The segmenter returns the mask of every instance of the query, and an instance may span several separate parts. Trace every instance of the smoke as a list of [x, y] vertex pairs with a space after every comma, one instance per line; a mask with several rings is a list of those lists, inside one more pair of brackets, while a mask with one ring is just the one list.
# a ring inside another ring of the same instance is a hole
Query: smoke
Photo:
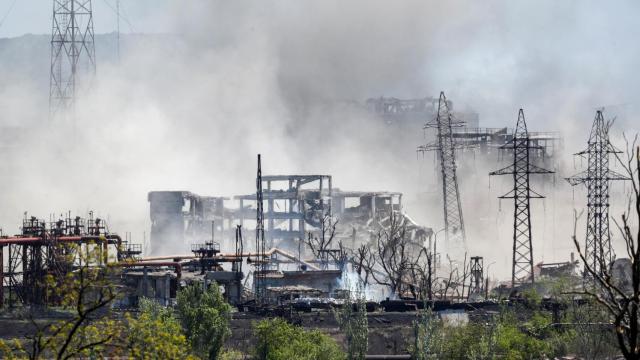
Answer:
[[[136, 242], [149, 230], [147, 192], [154, 190], [188, 190], [205, 195], [228, 195], [253, 192], [256, 153], [263, 153], [263, 173], [322, 173], [334, 175], [334, 187], [357, 190], [389, 190], [404, 192], [405, 210], [423, 224], [437, 230], [443, 225], [436, 164], [431, 157], [416, 158], [415, 147], [425, 141], [421, 129], [395, 129], [376, 120], [359, 105], [368, 97], [387, 96], [407, 98], [437, 95], [443, 89], [459, 110], [472, 109], [480, 114], [481, 126], [514, 126], [518, 107], [524, 108], [531, 131], [560, 131], [565, 139], [563, 154], [570, 154], [584, 148], [596, 107], [605, 106], [607, 115], [618, 116], [613, 133], [619, 143], [621, 131], [637, 132], [637, 76], [633, 71], [639, 51], [635, 43], [639, 30], [634, 24], [638, 5], [630, 2], [616, 6], [567, 2], [428, 2], [412, 0], [392, 4], [382, 1], [336, 1], [227, 2], [201, 0], [169, 3], [159, 17], [170, 30], [167, 34], [123, 34], [121, 60], [116, 60], [112, 34], [97, 36], [98, 72], [91, 91], [78, 98], [76, 124], [47, 123], [48, 39], [25, 43], [38, 50], [32, 58], [13, 54], [32, 50], [11, 47], [12, 51], [1, 51], [0, 98], [3, 125], [22, 127], [21, 135], [11, 136], [4, 151], [0, 219], [7, 232], [16, 232], [23, 210], [45, 218], [52, 212], [97, 210], [119, 232], [131, 231]], [[460, 162], [460, 184], [471, 255], [485, 255], [485, 264], [496, 261], [490, 272], [507, 278], [511, 253], [511, 204], [504, 201], [499, 212], [497, 196], [508, 190], [510, 179], [492, 179], [490, 188], [487, 173], [505, 164], [478, 160]], [[562, 156], [553, 185], [535, 184], [548, 198], [534, 205], [534, 261], [567, 260], [571, 251], [572, 207], [584, 207], [584, 192], [571, 190], [562, 178], [578, 172], [569, 156]], [[624, 189], [615, 189], [618, 199]]]
[[363, 298], [369, 301], [375, 301], [379, 302], [388, 299], [397, 299], [397, 294], [391, 291], [389, 287], [375, 283], [366, 285], [363, 284], [363, 281], [351, 266], [346, 266], [342, 273], [342, 277], [338, 279], [337, 286], [338, 289], [343, 289], [348, 290], [351, 297], [355, 300], [361, 298]]

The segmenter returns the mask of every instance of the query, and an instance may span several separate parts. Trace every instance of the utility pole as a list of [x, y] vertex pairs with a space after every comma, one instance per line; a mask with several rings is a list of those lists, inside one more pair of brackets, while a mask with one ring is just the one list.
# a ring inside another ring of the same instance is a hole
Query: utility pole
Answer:
[[81, 83], [79, 74], [95, 75], [96, 69], [93, 20], [92, 13], [92, 0], [53, 0], [50, 77], [49, 116], [51, 120], [61, 115], [69, 115], [73, 117], [75, 108], [75, 103]]
[[441, 175], [443, 195], [443, 207], [445, 228], [446, 246], [447, 253], [453, 258], [462, 258], [466, 252], [466, 237], [456, 171], [456, 165], [455, 152], [456, 146], [453, 140], [452, 131], [453, 126], [460, 126], [464, 123], [454, 120], [450, 111], [448, 102], [443, 91], [441, 91], [438, 106], [438, 111], [435, 120], [429, 122], [424, 125], [424, 129], [433, 128], [437, 131], [437, 140], [432, 143], [417, 147], [419, 152], [436, 151], [440, 160]]
[[532, 244], [531, 226], [530, 199], [545, 198], [531, 189], [530, 184], [530, 174], [549, 174], [554, 172], [536, 166], [530, 163], [530, 150], [544, 150], [541, 146], [531, 144], [527, 129], [523, 110], [520, 109], [513, 139], [500, 148], [505, 150], [510, 149], [513, 153], [513, 163], [505, 168], [489, 173], [490, 176], [497, 175], [512, 175], [514, 183], [513, 189], [506, 194], [498, 198], [503, 199], [514, 199], [513, 251], [512, 270], [512, 287], [529, 282], [534, 283]]
[[254, 271], [255, 291], [256, 303], [261, 306], [264, 295], [264, 278], [266, 271], [265, 246], [264, 235], [264, 221], [263, 198], [262, 180], [261, 161], [261, 155], [258, 153], [257, 162], [256, 191], [256, 203], [257, 208], [256, 215], [256, 251], [257, 255], [256, 264], [256, 271]]
[[585, 258], [594, 271], [599, 274], [606, 270], [614, 258], [611, 246], [611, 237], [609, 223], [609, 189], [611, 181], [631, 179], [614, 171], [609, 168], [609, 154], [621, 153], [610, 143], [608, 134], [611, 123], [604, 120], [602, 110], [597, 110], [588, 142], [587, 149], [574, 154], [578, 156], [587, 157], [588, 161], [588, 166], [587, 170], [566, 179], [573, 186], [585, 183], [587, 190], [587, 224], [585, 244]]

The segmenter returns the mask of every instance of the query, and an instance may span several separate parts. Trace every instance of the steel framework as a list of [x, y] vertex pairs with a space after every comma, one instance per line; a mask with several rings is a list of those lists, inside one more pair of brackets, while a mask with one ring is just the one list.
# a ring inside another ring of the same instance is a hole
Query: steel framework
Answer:
[[587, 170], [566, 179], [573, 186], [585, 183], [587, 190], [587, 225], [585, 243], [585, 258], [595, 272], [600, 273], [607, 268], [614, 258], [611, 246], [611, 237], [609, 223], [609, 189], [611, 181], [622, 180], [629, 180], [629, 178], [609, 169], [609, 154], [620, 152], [610, 143], [608, 134], [611, 123], [604, 120], [602, 111], [598, 109], [593, 123], [586, 150], [576, 153], [577, 156], [586, 156], [588, 160], [588, 166]]
[[50, 78], [50, 94], [49, 101], [51, 118], [64, 113], [73, 112], [79, 83], [77, 77], [82, 71], [94, 76], [96, 69], [92, 7], [92, 0], [53, 0]]
[[530, 199], [544, 197], [531, 189], [530, 184], [530, 174], [549, 174], [554, 172], [531, 164], [529, 154], [533, 151], [540, 151], [542, 147], [531, 144], [523, 111], [520, 109], [513, 139], [500, 148], [513, 151], [513, 163], [505, 168], [489, 173], [490, 176], [497, 175], [512, 175], [514, 183], [513, 189], [506, 194], [498, 198], [503, 199], [514, 199], [513, 251], [512, 274], [512, 286], [520, 285], [529, 281], [534, 282], [532, 245]]
[[[32, 217], [24, 217], [21, 235], [11, 237], [5, 236], [0, 237], [0, 308], [7, 304], [12, 306], [18, 303], [38, 305], [55, 302], [56, 299], [47, 298], [47, 287], [52, 285], [45, 280], [46, 275], [52, 275], [54, 280], [63, 279], [65, 275], [74, 270], [82, 259], [79, 253], [91, 246], [98, 246], [102, 255], [98, 260], [100, 266], [106, 265], [108, 260], [108, 245], [116, 245], [117, 259], [121, 257], [122, 240], [117, 234], [106, 234], [103, 220], [91, 218], [87, 221], [78, 217], [74, 218], [70, 217], [53, 222], [47, 227], [45, 221]], [[7, 266], [4, 266], [5, 250], [7, 254]]]
[[436, 151], [440, 160], [443, 195], [443, 207], [445, 228], [446, 246], [447, 253], [453, 257], [462, 257], [466, 251], [466, 236], [456, 171], [456, 159], [455, 155], [456, 145], [452, 137], [453, 127], [461, 126], [463, 123], [454, 119], [449, 109], [449, 105], [445, 96], [444, 92], [440, 92], [437, 115], [434, 121], [429, 122], [424, 125], [424, 129], [431, 128], [435, 128], [437, 132], [437, 138], [436, 142], [420, 146], [418, 152]]
[[255, 242], [257, 256], [256, 263], [255, 261], [256, 268], [254, 272], [255, 291], [256, 303], [261, 304], [264, 297], [264, 278], [267, 269], [265, 256], [266, 252], [264, 234], [264, 220], [263, 197], [261, 161], [261, 155], [258, 153], [257, 162], [256, 191], [256, 204], [257, 208], [256, 215], [256, 244]]
[[483, 257], [475, 256], [470, 258], [471, 261], [470, 266], [470, 282], [469, 295], [482, 295], [484, 292], [484, 280]]

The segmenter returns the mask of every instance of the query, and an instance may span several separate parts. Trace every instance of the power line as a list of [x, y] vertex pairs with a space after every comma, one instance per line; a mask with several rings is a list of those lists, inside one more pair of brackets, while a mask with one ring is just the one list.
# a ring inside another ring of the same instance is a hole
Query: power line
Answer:
[[13, 1], [8, 9], [0, 21], [0, 27], [2, 27], [6, 19], [12, 10], [17, 1], [18, 0], [13, 0]]
[[[125, 13], [125, 8], [120, 5], [120, 1], [118, 0], [116, 6], [113, 5], [106, 0], [102, 0], [113, 12], [117, 17], [117, 19], [121, 19], [125, 21], [125, 22], [128, 26], [131, 32], [135, 32], [132, 24], [126, 16], [121, 13]], [[118, 33], [119, 31], [119, 24], [118, 26]]]

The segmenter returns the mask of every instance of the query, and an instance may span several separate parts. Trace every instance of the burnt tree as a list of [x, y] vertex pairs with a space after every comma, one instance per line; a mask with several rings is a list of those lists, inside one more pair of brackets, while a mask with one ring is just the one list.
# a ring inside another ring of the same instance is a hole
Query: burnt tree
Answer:
[[640, 360], [640, 322], [640, 230], [637, 225], [640, 220], [640, 147], [636, 146], [638, 136], [627, 153], [627, 160], [622, 160], [618, 157], [624, 170], [631, 180], [631, 196], [627, 210], [620, 216], [620, 223], [614, 219], [616, 225], [624, 242], [626, 252], [630, 260], [631, 274], [630, 288], [623, 288], [618, 280], [614, 278], [612, 268], [604, 263], [605, 259], [600, 260], [601, 264], [594, 264], [588, 260], [587, 255], [581, 246], [576, 235], [576, 227], [579, 216], [576, 211], [574, 226], [573, 242], [585, 267], [585, 273], [592, 281], [586, 282], [583, 294], [590, 296], [608, 311], [613, 324], [619, 348], [625, 359]]

